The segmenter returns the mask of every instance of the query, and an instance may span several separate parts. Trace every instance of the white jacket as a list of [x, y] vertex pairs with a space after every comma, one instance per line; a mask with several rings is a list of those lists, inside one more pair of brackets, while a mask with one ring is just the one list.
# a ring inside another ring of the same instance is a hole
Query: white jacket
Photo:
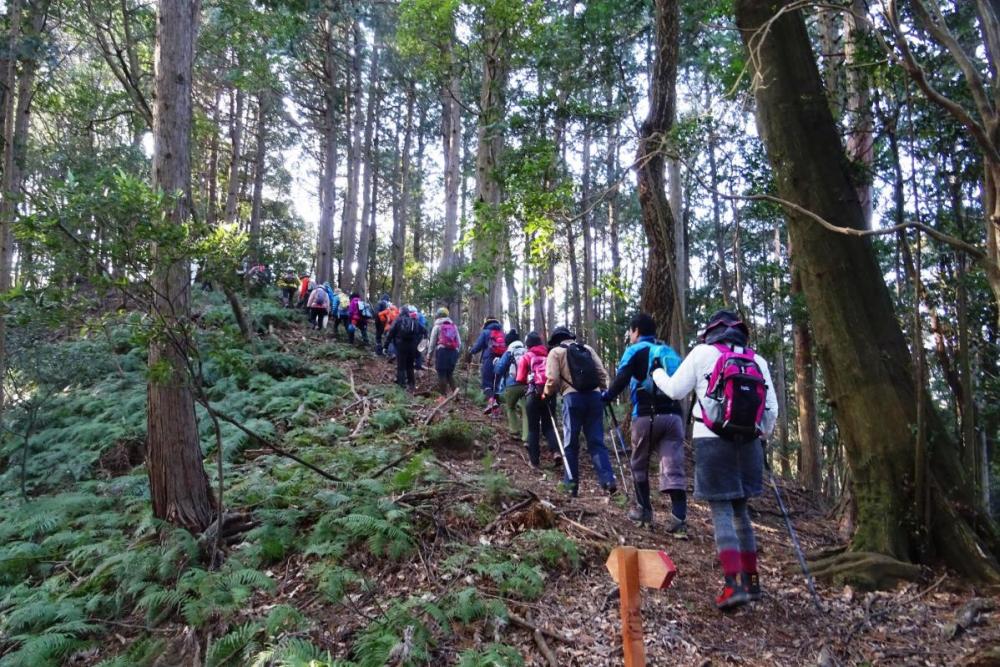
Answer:
[[[654, 369], [653, 380], [659, 389], [675, 400], [681, 400], [693, 390], [699, 400], [704, 399], [708, 386], [709, 379], [721, 354], [713, 345], [699, 344], [692, 349], [671, 377], [661, 368]], [[768, 365], [765, 359], [755, 353], [755, 361], [759, 366], [766, 384], [765, 410], [762, 420], [761, 428], [766, 439], [773, 431], [778, 415], [778, 405]], [[700, 421], [694, 421], [693, 438], [706, 438], [719, 437]], [[701, 418], [701, 406], [696, 403], [693, 409], [695, 418]]]

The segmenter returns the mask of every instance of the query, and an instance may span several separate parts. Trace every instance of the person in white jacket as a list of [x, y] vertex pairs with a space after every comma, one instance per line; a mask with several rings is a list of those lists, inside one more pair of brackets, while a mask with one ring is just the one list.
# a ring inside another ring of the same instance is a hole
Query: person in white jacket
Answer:
[[717, 548], [725, 579], [723, 591], [716, 599], [717, 607], [725, 611], [761, 598], [755, 538], [747, 507], [747, 499], [763, 492], [763, 439], [770, 435], [777, 418], [778, 406], [767, 362], [763, 357], [754, 354], [753, 361], [759, 369], [765, 385], [764, 411], [757, 425], [759, 436], [740, 439], [722, 437], [707, 426], [702, 416], [702, 403], [706, 401], [710, 378], [722, 354], [721, 345], [739, 352], [747, 350], [749, 330], [736, 313], [722, 310], [714, 313], [699, 336], [700, 343], [693, 348], [673, 374], [668, 376], [662, 368], [655, 368], [652, 378], [657, 387], [673, 399], [681, 400], [694, 391], [697, 401], [693, 408], [694, 421], [693, 442], [695, 457], [694, 497], [708, 502], [711, 508]]

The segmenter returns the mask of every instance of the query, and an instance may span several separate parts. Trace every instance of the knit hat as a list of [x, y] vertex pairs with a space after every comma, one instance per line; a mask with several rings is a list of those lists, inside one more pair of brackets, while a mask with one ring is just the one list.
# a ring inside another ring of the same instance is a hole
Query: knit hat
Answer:
[[555, 328], [550, 336], [547, 344], [550, 347], [555, 347], [565, 340], [576, 340], [576, 335], [571, 332], [566, 326], [560, 326]]
[[531, 348], [543, 344], [543, 341], [540, 335], [536, 331], [532, 331], [527, 334], [524, 342], [526, 347]]
[[436, 318], [444, 318], [449, 317], [449, 312], [448, 308], [444, 307], [439, 307], [436, 312]]
[[699, 341], [709, 344], [724, 341], [740, 345], [746, 345], [749, 337], [749, 329], [736, 312], [722, 309], [715, 312], [709, 319], [707, 324], [699, 333], [698, 337]]
[[484, 321], [483, 326], [484, 328], [490, 324], [499, 324], [499, 319], [498, 321], [495, 317], [487, 316]]
[[505, 342], [508, 347], [514, 342], [520, 340], [520, 335], [516, 328], [512, 328], [505, 336]]

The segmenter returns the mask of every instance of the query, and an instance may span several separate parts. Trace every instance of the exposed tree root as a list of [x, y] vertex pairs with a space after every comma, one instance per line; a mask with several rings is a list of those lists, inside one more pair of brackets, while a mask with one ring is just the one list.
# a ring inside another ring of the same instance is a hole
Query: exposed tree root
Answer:
[[824, 580], [834, 585], [851, 585], [864, 590], [886, 590], [894, 587], [900, 582], [916, 581], [925, 578], [925, 568], [911, 563], [907, 563], [882, 554], [871, 552], [853, 552], [845, 550], [810, 562], [809, 566], [815, 578]]

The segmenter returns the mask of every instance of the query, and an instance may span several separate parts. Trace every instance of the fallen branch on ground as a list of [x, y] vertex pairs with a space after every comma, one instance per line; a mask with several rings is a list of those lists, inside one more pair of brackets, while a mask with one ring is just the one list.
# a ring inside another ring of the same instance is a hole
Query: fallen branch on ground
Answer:
[[538, 632], [544, 635], [570, 645], [575, 644], [574, 640], [559, 633], [534, 624], [514, 613], [510, 612], [508, 615], [509, 620], [515, 625], [532, 632]]
[[451, 394], [446, 397], [440, 402], [438, 404], [423, 421], [423, 425], [428, 425], [447, 403], [456, 397], [460, 392], [460, 390], [456, 388]]

